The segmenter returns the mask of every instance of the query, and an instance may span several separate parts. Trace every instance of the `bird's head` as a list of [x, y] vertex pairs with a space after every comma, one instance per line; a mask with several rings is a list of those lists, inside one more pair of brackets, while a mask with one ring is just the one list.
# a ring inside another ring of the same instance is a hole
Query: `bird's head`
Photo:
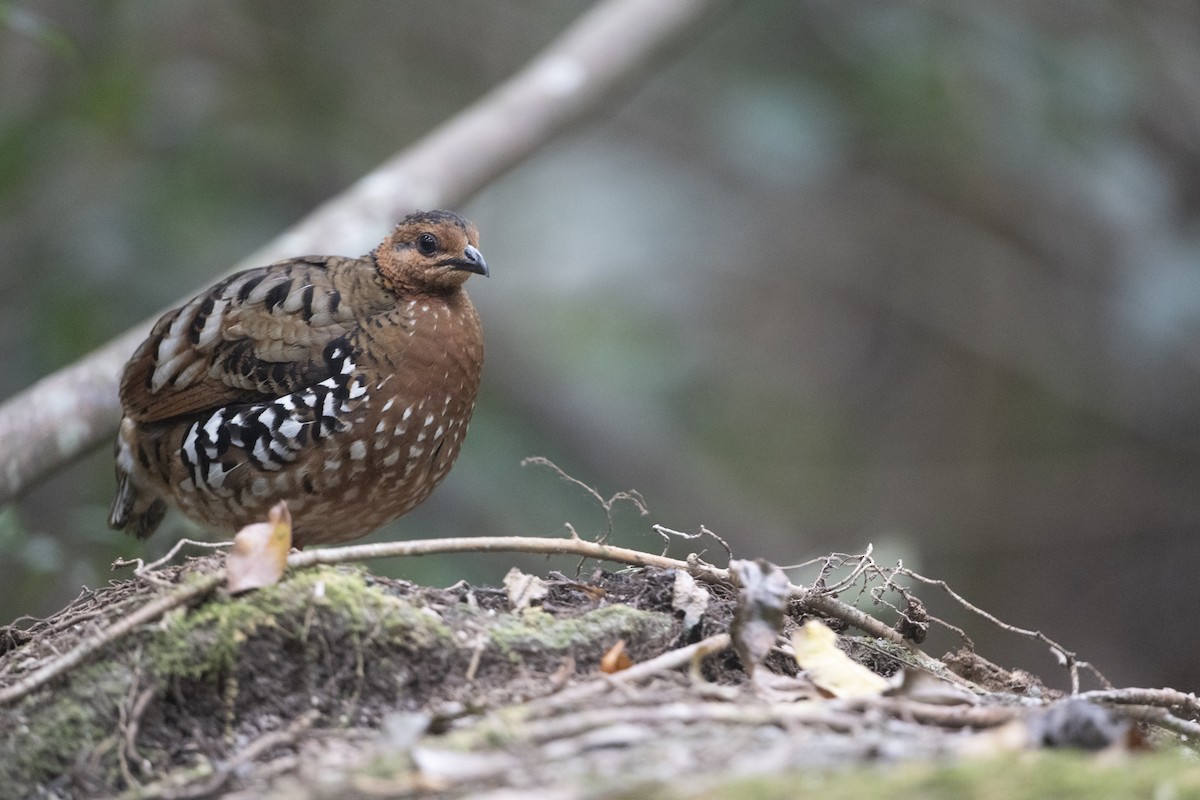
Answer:
[[410, 214], [393, 231], [373, 252], [380, 273], [395, 289], [431, 293], [452, 291], [460, 287], [471, 274], [489, 275], [488, 267], [478, 248], [478, 232], [475, 225], [454, 212], [437, 210]]

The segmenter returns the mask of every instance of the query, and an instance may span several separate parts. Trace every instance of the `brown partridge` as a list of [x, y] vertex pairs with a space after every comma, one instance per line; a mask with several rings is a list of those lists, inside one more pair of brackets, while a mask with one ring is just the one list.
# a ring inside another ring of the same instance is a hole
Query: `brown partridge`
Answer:
[[200, 524], [226, 534], [265, 518], [272, 505], [286, 499], [293, 519], [293, 542], [298, 546], [351, 540], [403, 514], [422, 502], [449, 471], [460, 449], [475, 402], [484, 355], [479, 317], [462, 286], [471, 274], [489, 275], [474, 225], [452, 212], [434, 211], [410, 215], [370, 254], [361, 258], [326, 256], [297, 258], [234, 274], [162, 317], [125, 367], [119, 391], [124, 412], [116, 447], [117, 488], [109, 524], [143, 538], [154, 532], [171, 501]]

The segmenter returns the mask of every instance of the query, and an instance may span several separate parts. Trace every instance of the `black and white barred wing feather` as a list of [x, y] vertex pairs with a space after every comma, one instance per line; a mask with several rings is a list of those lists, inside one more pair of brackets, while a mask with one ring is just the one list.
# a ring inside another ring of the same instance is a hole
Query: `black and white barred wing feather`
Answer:
[[[129, 363], [119, 387], [125, 412], [117, 447], [118, 493], [112, 508], [111, 524], [140, 536], [150, 534], [165, 512], [165, 505], [138, 472], [154, 463], [180, 463], [186, 471], [181, 479], [204, 493], [237, 495], [241, 481], [256, 471], [237, 469], [245, 464], [271, 473], [292, 460], [308, 439], [331, 433], [352, 402], [366, 390], [351, 379], [355, 356], [354, 335], [362, 319], [394, 306], [395, 296], [382, 289], [363, 291], [375, 274], [372, 264], [351, 259], [315, 257], [291, 260], [235, 274], [161, 318]], [[178, 450], [178, 459], [148, 458], [146, 433], [156, 427], [175, 431], [185, 422], [181, 442], [156, 441], [156, 446]], [[357, 302], [353, 310], [340, 301], [347, 281], [352, 282]]]

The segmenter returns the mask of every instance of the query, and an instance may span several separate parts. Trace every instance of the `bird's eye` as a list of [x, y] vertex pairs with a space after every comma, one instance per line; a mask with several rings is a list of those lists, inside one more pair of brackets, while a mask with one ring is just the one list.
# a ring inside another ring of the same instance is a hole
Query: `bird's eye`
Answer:
[[434, 254], [438, 248], [438, 240], [436, 236], [431, 233], [426, 232], [421, 234], [417, 239], [417, 247], [420, 253], [426, 256], [430, 256]]

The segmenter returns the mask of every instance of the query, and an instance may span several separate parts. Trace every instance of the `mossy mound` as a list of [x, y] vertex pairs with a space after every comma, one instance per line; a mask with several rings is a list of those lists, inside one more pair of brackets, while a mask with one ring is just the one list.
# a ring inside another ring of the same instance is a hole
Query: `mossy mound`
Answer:
[[[387, 714], [401, 712], [441, 713], [439, 709], [489, 707], [536, 694], [568, 661], [593, 668], [605, 650], [622, 638], [634, 654], [650, 655], [672, 645], [680, 630], [670, 610], [643, 610], [594, 594], [589, 603], [511, 612], [478, 598], [473, 589], [437, 590], [373, 576], [358, 567], [319, 567], [295, 572], [278, 584], [235, 597], [213, 594], [191, 608], [179, 608], [99, 653], [92, 661], [22, 699], [0, 715], [0, 783], [10, 797], [107, 795], [168, 773], [209, 774], [248, 744], [310, 713], [322, 728], [376, 729]], [[132, 580], [89, 594], [43, 627], [12, 634], [9, 651], [0, 657], [0, 669], [22, 670], [96, 632], [165, 589]], [[215, 569], [215, 559], [199, 559], [169, 573], [169, 580], [182, 583]]]

